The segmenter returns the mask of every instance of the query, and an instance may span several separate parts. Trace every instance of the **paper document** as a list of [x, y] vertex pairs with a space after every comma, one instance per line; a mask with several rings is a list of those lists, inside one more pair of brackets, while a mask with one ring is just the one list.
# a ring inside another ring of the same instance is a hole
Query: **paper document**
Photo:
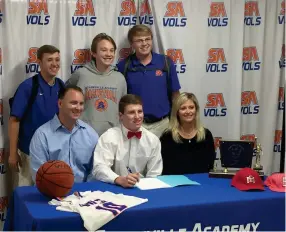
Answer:
[[155, 178], [140, 178], [139, 182], [134, 186], [137, 187], [142, 190], [146, 190], [164, 188], [168, 188], [185, 185], [201, 185], [198, 182], [190, 180], [190, 179], [183, 175], [162, 175], [164, 176], [159, 176]]
[[140, 180], [135, 186], [142, 190], [156, 189], [161, 188], [168, 188], [173, 187], [169, 185], [156, 178], [140, 178]]
[[191, 180], [187, 177], [183, 175], [164, 175], [156, 177], [160, 180], [173, 187], [185, 185], [200, 185], [200, 183]]

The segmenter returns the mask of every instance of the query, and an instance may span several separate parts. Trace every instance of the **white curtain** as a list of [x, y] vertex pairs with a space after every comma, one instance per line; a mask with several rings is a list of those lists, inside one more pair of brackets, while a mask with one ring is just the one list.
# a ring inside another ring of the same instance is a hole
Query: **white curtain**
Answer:
[[[127, 32], [133, 25], [142, 23], [150, 26], [154, 34], [154, 51], [167, 54], [172, 57], [176, 64], [182, 90], [195, 93], [199, 99], [201, 116], [204, 125], [210, 129], [216, 139], [253, 139], [257, 136], [263, 148], [262, 163], [267, 174], [279, 170], [282, 128], [282, 110], [284, 106], [285, 38], [285, 1], [279, 0], [220, 0], [216, 1], [206, 0], [185, 0], [179, 1], [157, 0], [55, 0], [0, 0], [0, 116], [4, 118], [4, 123], [0, 128], [0, 229], [5, 217], [7, 197], [11, 194], [9, 186], [11, 182], [7, 164], [7, 150], [8, 146], [7, 125], [9, 110], [8, 100], [14, 93], [19, 84], [39, 70], [36, 60], [36, 49], [44, 44], [52, 44], [61, 50], [61, 68], [59, 77], [66, 81], [71, 73], [90, 59], [89, 48], [94, 35], [103, 32], [109, 34], [115, 39], [118, 47], [115, 63], [129, 54], [130, 48], [127, 38]], [[216, 156], [219, 158], [219, 148]]]

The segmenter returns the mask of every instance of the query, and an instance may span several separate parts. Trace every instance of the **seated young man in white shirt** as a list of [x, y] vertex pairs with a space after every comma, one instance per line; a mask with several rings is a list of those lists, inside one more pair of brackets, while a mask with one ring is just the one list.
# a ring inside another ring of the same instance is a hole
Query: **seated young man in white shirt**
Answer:
[[142, 126], [144, 116], [143, 112], [142, 101], [140, 97], [132, 94], [127, 94], [120, 99], [119, 106], [119, 116], [121, 123], [118, 127], [114, 127], [109, 129], [104, 133], [100, 137], [94, 152], [94, 157], [93, 176], [97, 179], [109, 183], [114, 183], [126, 187], [132, 187], [139, 181], [140, 177], [155, 177], [162, 174], [161, 144], [158, 137], [144, 128]]

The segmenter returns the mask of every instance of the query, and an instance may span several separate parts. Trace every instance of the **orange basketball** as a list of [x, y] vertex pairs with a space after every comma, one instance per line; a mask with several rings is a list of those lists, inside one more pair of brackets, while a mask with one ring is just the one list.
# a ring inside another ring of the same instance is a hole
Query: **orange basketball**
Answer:
[[36, 185], [38, 189], [41, 193], [50, 197], [63, 197], [67, 195], [69, 193], [73, 186], [74, 182], [74, 177], [73, 172], [70, 166], [64, 162], [59, 160], [50, 160], [52, 161], [48, 161], [42, 165], [41, 166], [38, 170], [36, 176]]

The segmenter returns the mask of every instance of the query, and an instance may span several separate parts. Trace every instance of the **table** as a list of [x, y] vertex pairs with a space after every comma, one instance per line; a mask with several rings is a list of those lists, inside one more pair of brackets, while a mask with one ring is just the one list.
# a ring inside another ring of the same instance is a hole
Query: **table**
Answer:
[[[285, 231], [285, 193], [272, 192], [267, 187], [265, 191], [259, 192], [242, 192], [230, 186], [231, 179], [225, 179], [209, 178], [207, 174], [194, 174], [185, 176], [202, 184], [199, 186], [184, 186], [166, 189], [148, 190], [140, 190], [136, 188], [130, 189], [124, 189], [118, 186], [100, 182], [99, 181], [88, 183], [75, 184], [72, 191], [80, 191], [95, 190], [108, 191], [145, 198], [148, 198], [148, 202], [128, 209], [101, 228], [102, 230], [113, 231], [117, 230], [124, 231], [130, 230], [137, 231], [143, 230], [147, 231], [162, 230], [168, 231], [172, 230], [191, 231], [211, 231], [215, 230], [224, 231], [246, 230], [251, 231]], [[36, 230], [51, 231], [55, 230], [76, 231], [85, 230], [80, 215], [76, 213], [65, 212], [56, 210], [55, 206], [51, 206], [47, 203], [50, 199], [40, 194], [35, 187], [18, 187], [14, 192], [10, 207], [9, 207], [6, 220], [4, 226], [4, 230]]]

